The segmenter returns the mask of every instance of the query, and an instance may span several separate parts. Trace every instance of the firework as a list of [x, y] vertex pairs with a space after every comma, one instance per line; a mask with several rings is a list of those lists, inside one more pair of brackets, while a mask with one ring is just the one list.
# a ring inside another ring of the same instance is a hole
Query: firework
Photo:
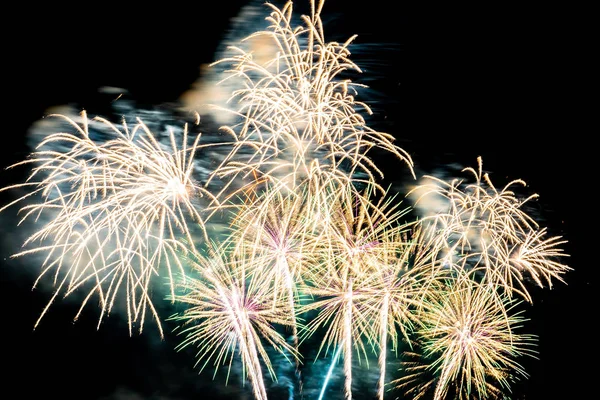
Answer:
[[[396, 284], [385, 264], [395, 256], [401, 244], [396, 240], [405, 226], [398, 222], [407, 210], [401, 210], [391, 198], [369, 199], [373, 192], [369, 189], [360, 197], [350, 187], [335, 193], [328, 203], [330, 207], [321, 215], [330, 215], [323, 222], [321, 234], [318, 239], [320, 249], [315, 249], [319, 262], [304, 292], [315, 300], [300, 309], [299, 313], [309, 313], [314, 310], [318, 310], [317, 316], [309, 321], [303, 334], [306, 339], [321, 330], [325, 331], [317, 356], [324, 349], [326, 354], [332, 346], [340, 348], [344, 359], [345, 393], [347, 398], [352, 398], [352, 355], [354, 347], [359, 357], [368, 361], [365, 343], [381, 344], [383, 353], [390, 321], [394, 324], [402, 314], [396, 312], [404, 296], [402, 285], [388, 286]], [[384, 323], [379, 316], [383, 311], [385, 318]], [[394, 266], [403, 265], [400, 260]], [[381, 360], [385, 364], [385, 355]], [[379, 318], [379, 323], [373, 322]]]
[[[131, 130], [124, 121], [122, 129], [100, 117], [93, 122], [107, 126], [113, 138], [100, 144], [90, 138], [88, 118], [84, 111], [81, 124], [70, 118], [63, 116], [76, 133], [53, 133], [43, 140], [31, 158], [13, 166], [25, 164], [32, 165], [32, 171], [27, 182], [1, 189], [26, 189], [30, 191], [0, 210], [17, 203], [40, 197], [42, 202], [25, 204], [19, 211], [25, 215], [20, 220], [45, 218], [49, 221], [25, 240], [24, 247], [31, 247], [14, 255], [16, 257], [34, 253], [45, 253], [42, 270], [35, 284], [44, 276], [52, 274], [56, 290], [37, 322], [36, 327], [50, 305], [61, 292], [66, 296], [87, 285], [89, 290], [76, 317], [94, 294], [99, 295], [101, 307], [100, 323], [104, 315], [110, 312], [119, 293], [125, 291], [130, 332], [136, 321], [142, 331], [147, 308], [152, 313], [162, 334], [160, 320], [150, 298], [149, 289], [152, 278], [164, 267], [172, 288], [173, 272], [184, 270], [178, 254], [194, 248], [196, 226], [205, 233], [204, 222], [198, 210], [200, 198], [213, 199], [209, 192], [197, 184], [192, 177], [194, 156], [199, 147], [199, 134], [189, 146], [187, 125], [184, 130], [181, 149], [176, 145], [174, 133], [170, 132], [170, 149], [165, 148], [140, 120]], [[63, 150], [43, 150], [52, 145]]]
[[[435, 400], [446, 398], [453, 392], [456, 399], [483, 398], [510, 390], [510, 378], [527, 376], [522, 366], [516, 362], [516, 358], [535, 354], [531, 347], [535, 342], [535, 336], [517, 333], [526, 320], [522, 316], [522, 311], [515, 311], [520, 302], [512, 300], [506, 295], [500, 295], [488, 286], [482, 286], [464, 274], [452, 279], [441, 279], [437, 281], [414, 319], [418, 324], [415, 343], [420, 343], [422, 353], [408, 353], [413, 358], [428, 360], [421, 363], [412, 361], [405, 364], [406, 375], [394, 382], [398, 387], [407, 389], [408, 393], [417, 398], [424, 396], [428, 391], [432, 391]], [[434, 375], [429, 381], [425, 375]]]
[[353, 38], [344, 43], [326, 42], [320, 17], [323, 1], [311, 1], [311, 15], [302, 17], [304, 25], [293, 27], [292, 1], [281, 9], [269, 4], [272, 10], [267, 20], [270, 24], [269, 29], [252, 34], [247, 40], [262, 39], [273, 47], [272, 58], [253, 59], [253, 54], [235, 47], [236, 55], [220, 60], [216, 63], [231, 65], [227, 79], [240, 79], [242, 88], [233, 92], [230, 102], [240, 106], [234, 113], [242, 120], [238, 125], [223, 127], [225, 131], [233, 137], [235, 142], [229, 155], [215, 171], [214, 176], [222, 179], [239, 177], [252, 179], [243, 186], [248, 189], [268, 181], [278, 190], [293, 190], [309, 182], [338, 182], [344, 185], [361, 182], [379, 187], [374, 176], [383, 174], [366, 155], [374, 147], [390, 152], [407, 163], [412, 173], [412, 160], [406, 152], [394, 144], [392, 135], [375, 131], [367, 126], [362, 113], [372, 114], [367, 105], [354, 99], [360, 86], [339, 76], [346, 71], [360, 72], [359, 68], [350, 61], [348, 48]]
[[[297, 306], [307, 273], [312, 262], [312, 251], [316, 245], [314, 232], [318, 221], [313, 221], [311, 213], [307, 213], [307, 198], [300, 193], [284, 193], [266, 190], [257, 201], [244, 203], [232, 222], [232, 245], [234, 252], [240, 256], [258, 260], [263, 278], [273, 283], [273, 302], [286, 301], [288, 314], [291, 320], [291, 326], [294, 349], [298, 350], [298, 325], [296, 320]], [[300, 375], [299, 360], [297, 360], [296, 371]]]
[[378, 398], [382, 400], [385, 394], [388, 347], [388, 340], [392, 343], [391, 351], [397, 351], [399, 347], [399, 333], [408, 340], [408, 334], [413, 328], [413, 315], [411, 310], [420, 306], [420, 289], [421, 285], [418, 280], [424, 277], [410, 272], [410, 258], [413, 249], [412, 244], [408, 239], [408, 234], [404, 230], [406, 226], [399, 224], [392, 231], [381, 236], [380, 245], [391, 250], [382, 252], [379, 255], [374, 273], [375, 279], [374, 284], [365, 288], [370, 296], [370, 306], [373, 311], [372, 332], [378, 339], [379, 355], [378, 359], [380, 374], [377, 393]]
[[[519, 333], [524, 321], [515, 294], [531, 304], [527, 283], [550, 287], [572, 268], [561, 263], [563, 238], [551, 236], [525, 210], [536, 195], [520, 199], [512, 187], [526, 184], [518, 179], [497, 190], [478, 158], [478, 168], [464, 169], [475, 182], [456, 180], [449, 182], [431, 176], [408, 194], [417, 195], [416, 206], [434, 197], [442, 206], [435, 213], [413, 222], [403, 221], [410, 211], [376, 181], [384, 173], [370, 157], [375, 151], [388, 152], [406, 165], [414, 178], [412, 159], [389, 134], [370, 129], [365, 118], [372, 113], [368, 105], [355, 99], [363, 88], [346, 77], [362, 70], [349, 59], [353, 36], [343, 43], [326, 41], [321, 16], [324, 1], [310, 0], [311, 12], [295, 25], [291, 0], [280, 9], [270, 4], [269, 27], [244, 39], [261, 42], [273, 51], [258, 56], [239, 47], [213, 65], [228, 65], [223, 80], [240, 82], [229, 98], [234, 123], [221, 128], [231, 140], [201, 145], [200, 134], [190, 138], [185, 124], [180, 144], [175, 132], [168, 131], [166, 144], [138, 118], [132, 128], [124, 120], [121, 127], [99, 117], [90, 121], [84, 111], [80, 121], [60, 115], [74, 133], [53, 133], [43, 140], [30, 159], [14, 164], [32, 168], [28, 181], [0, 189], [26, 191], [0, 210], [20, 204], [21, 222], [35, 224], [35, 232], [24, 240], [24, 249], [13, 256], [42, 255], [42, 268], [35, 284], [50, 278], [56, 289], [36, 323], [36, 327], [57, 297], [85, 290], [78, 316], [95, 295], [100, 299], [100, 324], [121, 298], [125, 299], [130, 335], [136, 323], [141, 333], [148, 313], [155, 319], [162, 336], [162, 324], [151, 294], [157, 275], [169, 283], [169, 299], [185, 309], [171, 318], [183, 338], [177, 349], [197, 347], [196, 367], [227, 368], [227, 384], [234, 362], [239, 360], [256, 400], [267, 400], [264, 371], [277, 380], [270, 350], [294, 363], [299, 374], [302, 344], [315, 338], [319, 344], [316, 357], [334, 353], [320, 397], [340, 356], [343, 360], [345, 398], [352, 398], [352, 358], [369, 362], [369, 353], [378, 355], [377, 398], [384, 400], [388, 352], [399, 350], [401, 339], [409, 343], [402, 377], [392, 383], [414, 398], [485, 398], [505, 395], [514, 379], [528, 376], [516, 358], [533, 355], [534, 336]], [[200, 151], [211, 146], [223, 146], [225, 154], [202, 186], [193, 178]], [[206, 227], [222, 214], [229, 229], [222, 240]], [[110, 134], [109, 140], [98, 141], [89, 133], [92, 126]], [[292, 330], [292, 340], [289, 344], [281, 332]]]
[[424, 218], [419, 222], [422, 226], [421, 247], [431, 254], [422, 258], [434, 268], [443, 269], [466, 269], [476, 278], [505, 291], [510, 295], [517, 293], [531, 303], [532, 299], [524, 283], [528, 277], [541, 287], [546, 283], [552, 288], [552, 278], [563, 281], [561, 275], [572, 269], [559, 262], [559, 258], [566, 256], [559, 247], [566, 242], [559, 237], [545, 238], [547, 230], [540, 228], [536, 222], [525, 210], [525, 204], [538, 196], [534, 194], [522, 200], [510, 188], [516, 185], [526, 185], [522, 180], [513, 180], [500, 190], [496, 189], [487, 173], [483, 175], [481, 158], [478, 158], [478, 169], [466, 168], [465, 171], [471, 173], [475, 179], [474, 183], [464, 183], [461, 179], [448, 182], [429, 176], [425, 177], [431, 181], [413, 189], [412, 193], [419, 195], [417, 203], [425, 198], [440, 197], [448, 202], [446, 210]]
[[182, 324], [181, 333], [186, 337], [177, 348], [193, 345], [198, 348], [196, 365], [202, 364], [201, 371], [212, 359], [215, 366], [227, 364], [230, 371], [234, 356], [238, 353], [242, 363], [245, 376], [250, 380], [255, 398], [262, 400], [267, 398], [261, 367], [261, 359], [273, 378], [275, 374], [263, 342], [264, 341], [286, 357], [298, 358], [295, 348], [287, 343], [275, 326], [291, 326], [297, 323], [290, 315], [287, 301], [275, 293], [277, 289], [265, 274], [266, 270], [257, 266], [256, 260], [248, 256], [249, 252], [242, 252], [241, 258], [221, 247], [212, 244], [205, 257], [196, 253], [193, 266], [198, 278], [185, 277], [180, 284], [184, 294], [176, 295], [173, 299], [188, 306], [183, 313], [172, 318]]

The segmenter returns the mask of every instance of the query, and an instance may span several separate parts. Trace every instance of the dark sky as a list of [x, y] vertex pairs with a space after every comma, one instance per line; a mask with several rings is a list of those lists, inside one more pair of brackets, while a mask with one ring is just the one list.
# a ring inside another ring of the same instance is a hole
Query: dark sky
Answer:
[[[477, 156], [482, 156], [485, 167], [500, 184], [521, 177], [540, 198], [536, 205], [551, 233], [567, 238], [568, 264], [574, 268], [553, 290], [535, 290], [534, 305], [527, 310], [533, 332], [539, 336], [539, 360], [526, 361], [530, 379], [516, 386], [515, 399], [581, 398], [592, 386], [595, 310], [591, 292], [598, 288], [593, 278], [589, 235], [595, 235], [594, 179], [592, 138], [596, 132], [585, 125], [592, 103], [584, 103], [591, 50], [581, 43], [589, 32], [575, 11], [546, 7], [512, 7], [502, 4], [435, 8], [434, 4], [418, 9], [381, 0], [355, 2], [327, 0], [324, 9], [325, 34], [339, 41], [357, 33], [354, 61], [365, 70], [361, 77], [372, 89], [365, 101], [372, 101], [377, 127], [392, 134], [415, 161], [418, 175], [446, 165], [475, 166]], [[28, 128], [52, 106], [70, 104], [83, 109], [99, 105], [97, 89], [104, 86], [124, 87], [139, 104], [156, 105], [173, 102], [199, 77], [200, 65], [212, 62], [232, 21], [246, 1], [226, 1], [207, 4], [171, 5], [137, 9], [80, 6], [72, 9], [48, 4], [39, 6], [17, 5], [11, 16], [18, 22], [4, 37], [4, 142], [0, 167], [24, 159], [30, 151], [25, 139]], [[15, 227], [4, 223], [1, 227], [0, 305], [3, 317], [3, 392], [13, 393], [8, 398], [34, 398], [129, 400], [171, 400], [202, 399], [211, 390], [210, 371], [203, 380], [197, 377], [189, 352], [175, 353], [173, 336], [161, 342], [154, 331], [129, 338], [123, 320], [114, 314], [96, 331], [94, 312], [73, 323], [78, 304], [67, 300], [57, 303], [36, 331], [31, 328], [50, 295], [42, 289], [30, 291], [38, 266], [7, 259], [15, 244]], [[5, 185], [24, 178], [17, 172], [1, 171], [0, 184]], [[233, 384], [223, 399], [240, 397]], [[384, 165], [385, 172], [394, 180], [395, 167]]]

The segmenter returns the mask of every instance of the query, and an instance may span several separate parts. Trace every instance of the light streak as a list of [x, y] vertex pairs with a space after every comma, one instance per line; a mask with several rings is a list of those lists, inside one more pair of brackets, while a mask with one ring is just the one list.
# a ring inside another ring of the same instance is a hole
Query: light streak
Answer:
[[339, 346], [332, 358], [332, 360], [327, 373], [324, 380], [318, 399], [318, 400], [322, 400], [326, 390], [326, 388], [332, 375], [335, 364], [336, 364], [341, 352], [343, 346]]

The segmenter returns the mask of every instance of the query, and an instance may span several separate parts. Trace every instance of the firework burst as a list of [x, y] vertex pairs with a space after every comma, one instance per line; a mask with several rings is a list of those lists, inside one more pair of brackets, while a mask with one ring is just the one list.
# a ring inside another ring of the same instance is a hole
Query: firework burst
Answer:
[[410, 269], [410, 260], [413, 250], [413, 244], [408, 238], [408, 234], [405, 230], [406, 226], [398, 224], [390, 231], [380, 236], [380, 245], [388, 249], [379, 253], [374, 265], [375, 268], [373, 272], [375, 279], [370, 286], [364, 287], [370, 298], [369, 306], [373, 312], [372, 328], [373, 336], [378, 338], [377, 344], [379, 349], [378, 361], [380, 373], [377, 391], [377, 397], [383, 400], [385, 393], [387, 364], [388, 356], [388, 341], [392, 341], [391, 351], [398, 352], [401, 334], [407, 340], [414, 326], [412, 310], [421, 306], [420, 287], [424, 284], [418, 281], [427, 276], [413, 273]]
[[[461, 399], [496, 397], [502, 393], [510, 390], [510, 379], [527, 376], [522, 366], [515, 359], [524, 356], [532, 356], [536, 353], [531, 348], [535, 342], [535, 336], [517, 333], [526, 320], [522, 316], [522, 311], [515, 311], [520, 302], [512, 300], [507, 295], [499, 295], [486, 285], [482, 286], [465, 275], [451, 279], [440, 279], [435, 284], [435, 290], [430, 290], [429, 295], [419, 308], [415, 320], [419, 322], [415, 342], [421, 344], [422, 353], [408, 353], [413, 358], [428, 360], [420, 363], [413, 361], [405, 363], [405, 376], [393, 382], [416, 398], [420, 398], [431, 391], [435, 400], [451, 397]], [[432, 379], [425, 379], [426, 375], [433, 375]]]
[[517, 293], [531, 303], [532, 299], [526, 287], [527, 277], [543, 288], [545, 283], [552, 288], [552, 278], [563, 282], [562, 275], [572, 269], [558, 261], [565, 256], [560, 247], [565, 241], [558, 237], [545, 238], [547, 229], [541, 229], [534, 219], [524, 210], [526, 203], [538, 197], [534, 194], [521, 200], [510, 187], [526, 184], [521, 180], [513, 180], [500, 190], [493, 185], [487, 173], [483, 175], [481, 158], [478, 158], [478, 169], [468, 168], [464, 169], [474, 177], [475, 183], [464, 183], [461, 179], [449, 182], [430, 176], [425, 177], [430, 181], [415, 188], [412, 193], [418, 195], [417, 203], [433, 196], [440, 197], [448, 202], [446, 210], [431, 216], [427, 216], [419, 222], [422, 226], [421, 247], [430, 254], [422, 257], [422, 262], [430, 262], [433, 268], [468, 270], [474, 277], [505, 291], [510, 295]]
[[240, 208], [233, 221], [231, 242], [235, 253], [240, 256], [259, 260], [262, 276], [273, 283], [274, 304], [280, 301], [287, 301], [287, 311], [291, 319], [291, 328], [294, 348], [298, 350], [298, 325], [296, 321], [297, 305], [300, 301], [300, 295], [313, 261], [313, 251], [316, 245], [315, 227], [319, 222], [313, 221], [311, 213], [307, 213], [306, 198], [298, 193], [286, 193], [266, 190], [257, 201]]
[[[443, 207], [415, 222], [404, 222], [407, 210], [376, 181], [384, 175], [370, 155], [380, 150], [405, 164], [414, 178], [412, 158], [394, 143], [394, 136], [369, 128], [366, 117], [372, 113], [368, 105], [355, 99], [363, 87], [347, 77], [362, 70], [349, 59], [354, 36], [343, 43], [326, 41], [321, 16], [324, 0], [310, 0], [311, 12], [295, 24], [291, 0], [281, 8], [269, 4], [268, 28], [250, 35], [244, 42], [258, 41], [271, 50], [258, 55], [239, 47], [213, 65], [228, 65], [222, 80], [240, 83], [229, 97], [230, 125], [221, 128], [231, 140], [200, 144], [200, 134], [190, 138], [186, 124], [179, 141], [174, 131], [156, 136], [140, 118], [132, 128], [124, 121], [120, 127], [103, 118], [88, 119], [84, 111], [79, 121], [59, 115], [72, 131], [49, 134], [28, 160], [12, 165], [32, 168], [27, 182], [0, 189], [26, 192], [0, 209], [20, 205], [21, 221], [36, 226], [15, 257], [34, 255], [42, 256], [41, 271], [34, 285], [49, 278], [56, 288], [35, 327], [58, 297], [85, 291], [77, 317], [95, 295], [100, 301], [99, 325], [121, 299], [125, 300], [130, 335], [137, 324], [141, 333], [148, 314], [155, 319], [162, 336], [163, 330], [151, 293], [158, 276], [167, 280], [170, 300], [185, 309], [171, 318], [183, 339], [177, 348], [197, 347], [196, 366], [227, 369], [227, 380], [238, 359], [256, 400], [266, 400], [265, 372], [277, 380], [271, 355], [283, 356], [300, 370], [302, 345], [314, 339], [319, 343], [316, 357], [335, 353], [326, 381], [340, 356], [343, 360], [345, 398], [353, 398], [352, 359], [368, 363], [370, 353], [378, 355], [379, 377], [376, 396], [383, 400], [389, 350], [398, 352], [402, 338], [409, 345], [402, 377], [392, 383], [414, 398], [457, 399], [501, 397], [510, 391], [511, 381], [528, 376], [516, 359], [533, 355], [534, 336], [519, 333], [524, 321], [516, 297], [533, 302], [526, 283], [550, 287], [572, 268], [561, 263], [563, 238], [550, 236], [525, 210], [536, 195], [520, 199], [512, 188], [526, 184], [516, 179], [499, 190], [479, 166], [463, 170], [475, 181], [447, 181], [431, 176], [407, 195], [417, 197], [416, 206], [434, 197]], [[200, 151], [216, 145], [224, 149], [203, 186], [194, 179]], [[222, 214], [229, 228], [219, 241], [208, 227]], [[106, 141], [93, 140], [92, 126], [110, 135]], [[282, 333], [292, 331], [291, 344]]]
[[[354, 347], [359, 358], [368, 361], [366, 343], [370, 343], [375, 348], [379, 342], [384, 353], [389, 323], [395, 324], [403, 312], [398, 312], [405, 297], [404, 287], [390, 276], [392, 267], [384, 264], [396, 256], [402, 244], [397, 240], [406, 226], [398, 222], [406, 211], [399, 208], [399, 203], [394, 203], [392, 198], [372, 199], [373, 191], [368, 189], [361, 195], [357, 195], [351, 187], [335, 193], [328, 203], [330, 207], [321, 215], [329, 215], [322, 222], [321, 234], [318, 238], [319, 248], [314, 250], [320, 263], [313, 264], [318, 268], [313, 272], [304, 293], [315, 300], [299, 309], [301, 314], [317, 310], [317, 316], [309, 321], [303, 335], [306, 339], [322, 329], [324, 333], [317, 357], [323, 349], [326, 355], [331, 347], [340, 347], [344, 361], [345, 389], [346, 398], [352, 398], [352, 356]], [[393, 264], [396, 268], [403, 263], [399, 259]], [[380, 312], [385, 315], [381, 321]], [[385, 364], [385, 355], [381, 360]]]
[[241, 120], [240, 124], [222, 128], [234, 138], [234, 144], [229, 155], [215, 172], [214, 177], [255, 177], [246, 185], [253, 187], [260, 183], [269, 182], [279, 190], [293, 190], [307, 182], [331, 182], [341, 182], [342, 186], [354, 182], [362, 182], [379, 187], [374, 176], [383, 174], [367, 154], [371, 149], [377, 148], [390, 152], [407, 163], [412, 173], [412, 160], [407, 153], [394, 144], [392, 135], [375, 131], [367, 126], [362, 113], [372, 114], [367, 105], [355, 100], [358, 85], [341, 76], [348, 71], [360, 72], [359, 68], [350, 61], [348, 48], [353, 38], [342, 44], [325, 40], [320, 15], [324, 1], [311, 1], [311, 15], [301, 17], [304, 24], [294, 28], [292, 17], [292, 1], [281, 9], [269, 4], [272, 10], [267, 20], [270, 24], [267, 30], [255, 33], [245, 40], [249, 41], [260, 38], [273, 47], [272, 59], [254, 59], [252, 53], [239, 48], [232, 49], [238, 54], [218, 61], [232, 66], [226, 79], [240, 79], [242, 88], [234, 92], [230, 101], [240, 105], [235, 113]]
[[195, 254], [193, 268], [198, 277], [185, 277], [180, 284], [183, 294], [174, 296], [174, 300], [187, 306], [184, 312], [172, 318], [181, 323], [181, 333], [185, 338], [177, 348], [182, 348], [192, 345], [198, 348], [196, 365], [201, 364], [201, 371], [212, 359], [215, 366], [228, 365], [228, 377], [234, 356], [239, 355], [243, 366], [244, 376], [249, 379], [256, 399], [265, 400], [267, 395], [263, 379], [261, 360], [273, 378], [276, 378], [270, 359], [263, 341], [285, 356], [297, 359], [299, 355], [278, 331], [276, 326], [289, 327], [298, 323], [291, 317], [287, 301], [276, 293], [277, 289], [256, 258], [250, 257], [248, 251], [241, 252], [241, 258], [218, 245], [211, 245], [206, 256]]
[[[130, 331], [136, 321], [142, 331], [147, 308], [156, 320], [162, 335], [160, 320], [149, 294], [151, 278], [164, 268], [173, 289], [173, 272], [183, 270], [179, 253], [194, 249], [196, 226], [205, 233], [205, 226], [199, 211], [200, 198], [210, 199], [204, 204], [211, 204], [213, 197], [193, 180], [193, 160], [199, 147], [200, 134], [189, 145], [186, 125], [184, 130], [181, 149], [176, 144], [174, 133], [169, 132], [170, 149], [160, 143], [149, 129], [140, 120], [131, 130], [124, 121], [122, 129], [101, 117], [92, 122], [108, 127], [113, 139], [97, 144], [90, 136], [88, 118], [84, 111], [81, 124], [67, 117], [61, 116], [76, 133], [53, 133], [41, 142], [32, 157], [13, 166], [25, 164], [34, 166], [27, 182], [1, 189], [29, 189], [27, 193], [1, 209], [36, 198], [41, 198], [41, 202], [25, 204], [19, 211], [24, 215], [21, 220], [47, 218], [48, 222], [25, 240], [24, 247], [31, 247], [14, 255], [16, 257], [34, 253], [45, 253], [42, 270], [35, 284], [44, 276], [52, 274], [56, 290], [36, 325], [59, 294], [67, 296], [84, 287], [90, 288], [76, 317], [94, 294], [99, 295], [101, 307], [100, 323], [104, 315], [110, 312], [119, 293], [124, 290]], [[53, 144], [63, 151], [43, 150]]]

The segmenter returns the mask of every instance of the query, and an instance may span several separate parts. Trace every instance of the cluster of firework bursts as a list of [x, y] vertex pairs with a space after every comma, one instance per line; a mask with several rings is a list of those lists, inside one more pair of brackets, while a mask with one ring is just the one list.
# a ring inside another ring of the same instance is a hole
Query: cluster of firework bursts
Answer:
[[[196, 346], [198, 367], [231, 367], [234, 360], [239, 360], [256, 399], [267, 399], [266, 375], [278, 379], [269, 355], [279, 353], [299, 370], [304, 366], [303, 345], [308, 341], [321, 343], [316, 357], [332, 356], [343, 361], [345, 397], [353, 398], [352, 363], [377, 355], [379, 380], [373, 383], [381, 400], [389, 389], [399, 389], [412, 398], [494, 398], [509, 395], [511, 382], [527, 375], [517, 359], [534, 355], [535, 336], [519, 332], [525, 320], [518, 304], [533, 301], [528, 286], [549, 287], [571, 268], [561, 263], [561, 238], [548, 236], [524, 208], [535, 196], [522, 199], [511, 189], [524, 183], [518, 179], [498, 190], [482, 169], [482, 161], [464, 171], [474, 179], [448, 182], [429, 176], [406, 195], [417, 207], [430, 201], [440, 205], [435, 212], [410, 221], [410, 210], [377, 182], [383, 174], [368, 154], [373, 148], [393, 154], [414, 179], [413, 163], [408, 153], [394, 144], [392, 135], [369, 129], [363, 116], [371, 112], [367, 105], [354, 99], [361, 88], [346, 77], [361, 70], [349, 59], [351, 39], [344, 43], [326, 42], [320, 17], [324, 1], [311, 2], [311, 12], [295, 27], [291, 2], [280, 9], [272, 5], [267, 29], [251, 35], [246, 41], [260, 40], [272, 47], [271, 57], [259, 57], [241, 47], [217, 63], [228, 67], [222, 78], [239, 82], [229, 101], [233, 123], [222, 128], [222, 141], [206, 143], [186, 125], [180, 135], [170, 132], [162, 141], [143, 123], [115, 125], [104, 119], [89, 120], [84, 113], [79, 121], [66, 117], [72, 133], [54, 133], [45, 138], [30, 158], [17, 164], [32, 167], [28, 181], [1, 189], [19, 189], [25, 192], [0, 210], [21, 203], [22, 220], [38, 221], [38, 228], [14, 257], [41, 254], [43, 261], [39, 278], [53, 281], [56, 289], [38, 323], [57, 297], [85, 292], [81, 308], [95, 298], [101, 307], [99, 323], [110, 313], [117, 301], [125, 301], [130, 330], [143, 329], [150, 317], [163, 335], [165, 321], [175, 321], [183, 338], [180, 347]], [[170, 289], [168, 300], [184, 306], [182, 313], [169, 317], [158, 314], [152, 283], [166, 279]], [[203, 183], [196, 176], [196, 159], [216, 146], [227, 151]], [[89, 133], [89, 124], [103, 124], [112, 137], [99, 143]], [[388, 382], [389, 355], [404, 347], [395, 368], [397, 379]], [[227, 229], [216, 234], [212, 228], [215, 220], [227, 221]], [[60, 150], [46, 150], [51, 143]]]

